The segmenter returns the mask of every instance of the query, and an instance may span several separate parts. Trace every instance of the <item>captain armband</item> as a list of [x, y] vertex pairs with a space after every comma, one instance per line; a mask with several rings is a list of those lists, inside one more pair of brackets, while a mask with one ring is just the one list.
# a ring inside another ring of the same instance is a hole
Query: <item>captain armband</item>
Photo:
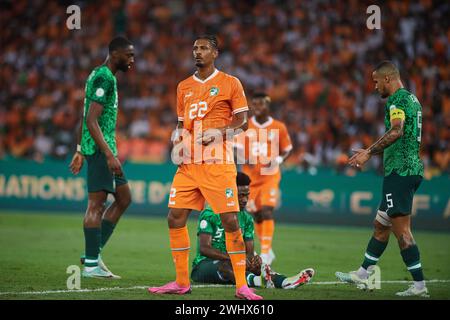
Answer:
[[405, 112], [403, 110], [396, 108], [392, 108], [390, 111], [390, 120], [400, 119], [401, 120], [405, 120]]

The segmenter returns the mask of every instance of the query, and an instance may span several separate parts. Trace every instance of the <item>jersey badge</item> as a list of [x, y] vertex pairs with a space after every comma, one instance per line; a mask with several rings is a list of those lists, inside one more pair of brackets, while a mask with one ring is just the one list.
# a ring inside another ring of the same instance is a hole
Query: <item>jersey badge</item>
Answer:
[[218, 94], [219, 90], [220, 89], [216, 87], [212, 87], [210, 90], [210, 96], [216, 96]]

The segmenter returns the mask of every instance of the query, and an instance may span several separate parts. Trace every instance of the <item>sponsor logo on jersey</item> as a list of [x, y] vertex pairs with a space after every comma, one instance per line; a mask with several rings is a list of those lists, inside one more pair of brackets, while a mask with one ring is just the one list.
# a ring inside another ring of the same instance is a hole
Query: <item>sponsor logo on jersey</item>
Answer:
[[207, 226], [207, 221], [206, 220], [202, 220], [200, 223], [200, 227], [201, 229], [205, 229]]

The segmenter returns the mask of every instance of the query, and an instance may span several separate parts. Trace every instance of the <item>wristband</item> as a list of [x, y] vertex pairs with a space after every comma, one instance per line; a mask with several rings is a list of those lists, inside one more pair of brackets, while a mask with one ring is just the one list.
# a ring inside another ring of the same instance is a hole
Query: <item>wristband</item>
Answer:
[[77, 144], [76, 152], [82, 153], [81, 152], [81, 145], [79, 144]]
[[283, 162], [283, 158], [284, 157], [278, 156], [275, 158], [275, 162], [279, 165]]

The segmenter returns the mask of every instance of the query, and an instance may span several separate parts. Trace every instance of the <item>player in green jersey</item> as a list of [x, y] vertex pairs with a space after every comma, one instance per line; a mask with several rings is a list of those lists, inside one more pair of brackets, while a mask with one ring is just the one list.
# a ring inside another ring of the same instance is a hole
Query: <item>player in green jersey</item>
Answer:
[[400, 296], [428, 296], [428, 291], [425, 284], [418, 248], [411, 232], [411, 216], [413, 197], [422, 180], [424, 167], [419, 155], [421, 138], [422, 118], [422, 108], [417, 98], [403, 87], [398, 69], [392, 62], [384, 61], [378, 65], [372, 75], [376, 89], [380, 94], [382, 98], [388, 98], [385, 108], [385, 119], [386, 133], [367, 149], [359, 149], [349, 160], [349, 164], [356, 167], [361, 167], [374, 155], [383, 153], [384, 171], [384, 177], [382, 191], [382, 199], [374, 223], [374, 233], [369, 242], [362, 265], [358, 270], [347, 273], [336, 272], [337, 278], [345, 282], [355, 283], [362, 287], [367, 285], [369, 267], [375, 265], [386, 248], [391, 230], [397, 238], [403, 260], [412, 276], [414, 284], [404, 291], [396, 293]]
[[[100, 252], [107, 242], [120, 218], [131, 202], [131, 196], [130, 189], [117, 156], [117, 150], [115, 132], [118, 109], [118, 94], [115, 73], [119, 70], [125, 72], [129, 70], [134, 62], [134, 47], [126, 38], [117, 37], [109, 43], [109, 54], [104, 64], [95, 68], [88, 77], [85, 88], [84, 111], [79, 134], [77, 150], [70, 164], [70, 168], [73, 174], [79, 174], [85, 158], [88, 164], [87, 172], [88, 198], [88, 204], [84, 219], [85, 255], [82, 260], [85, 266], [82, 275], [86, 277], [107, 278], [120, 278], [109, 271], [101, 259]], [[114, 194], [114, 201], [107, 209], [105, 205], [108, 193]]]
[[[212, 211], [211, 207], [207, 206], [201, 213], [198, 220], [197, 235], [197, 255], [193, 262], [193, 266], [191, 277], [193, 281], [201, 283], [228, 284], [234, 284], [234, 278], [233, 269], [226, 248], [224, 229], [219, 215]], [[261, 264], [261, 259], [254, 255], [254, 222], [252, 216], [244, 210], [248, 200], [249, 194], [250, 177], [241, 172], [237, 172], [237, 179], [238, 196], [240, 211], [238, 214], [238, 219], [246, 247], [247, 265], [246, 279], [249, 287], [259, 287], [293, 289], [310, 281], [314, 275], [314, 270], [310, 268], [303, 270], [290, 278], [272, 271], [268, 264]]]

